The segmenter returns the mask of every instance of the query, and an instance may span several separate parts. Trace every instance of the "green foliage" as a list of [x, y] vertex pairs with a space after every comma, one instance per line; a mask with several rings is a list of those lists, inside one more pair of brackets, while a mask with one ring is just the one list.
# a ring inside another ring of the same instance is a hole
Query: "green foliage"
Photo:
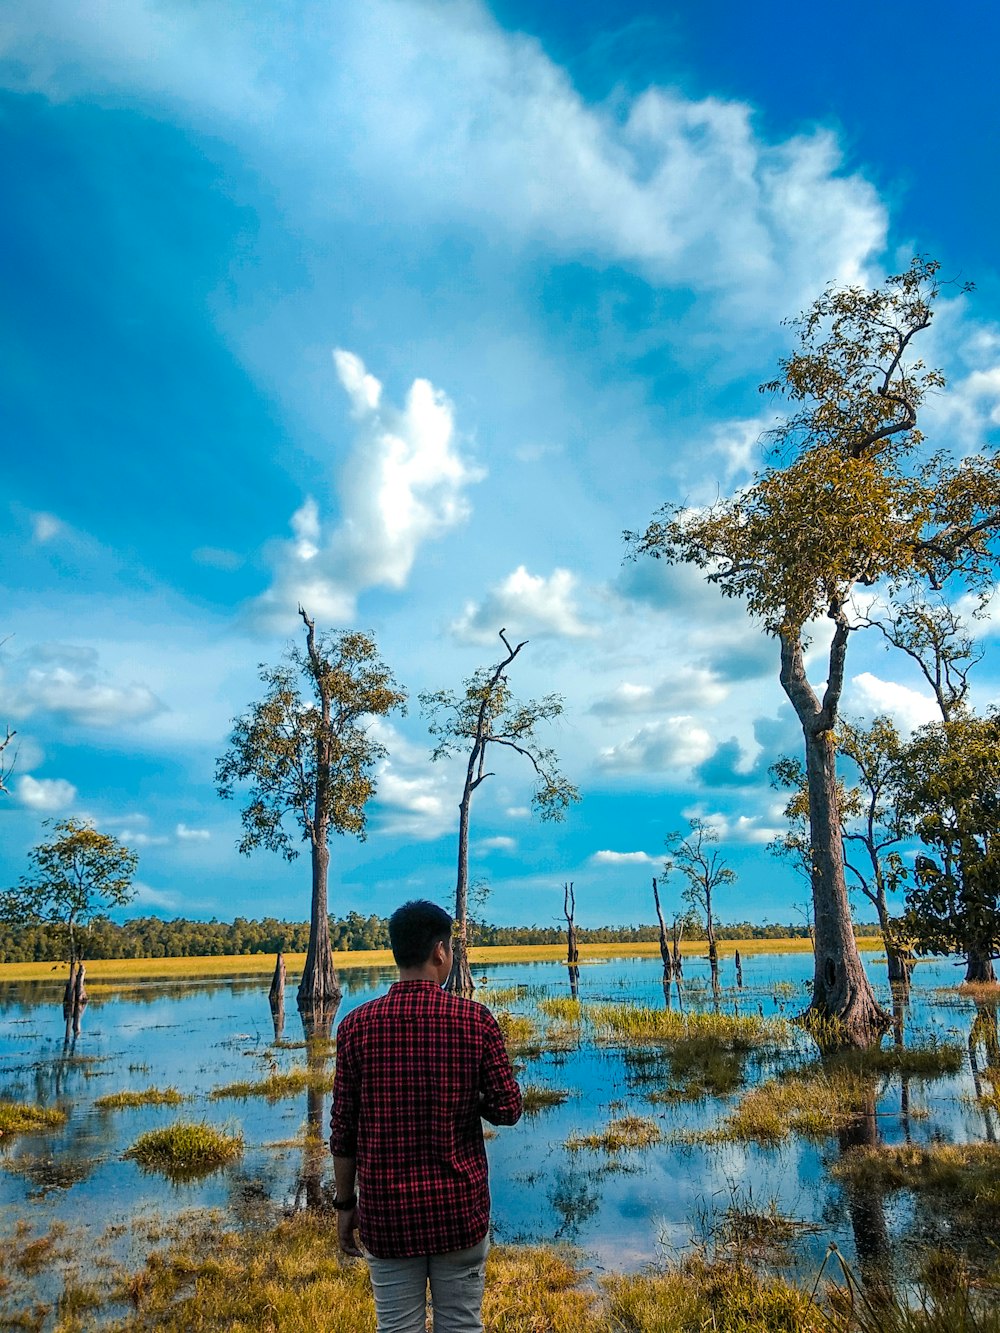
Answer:
[[109, 908], [126, 905], [134, 895], [132, 881], [138, 862], [138, 856], [111, 835], [102, 833], [83, 821], [71, 818], [59, 821], [45, 821], [44, 827], [52, 829], [52, 841], [37, 845], [28, 855], [33, 867], [16, 888], [0, 893], [0, 920], [9, 925], [23, 926], [29, 924], [56, 927], [71, 963], [78, 955], [76, 930], [85, 927], [96, 914]]
[[914, 820], [916, 831], [927, 852], [917, 858], [913, 885], [907, 892], [907, 923], [921, 951], [977, 953], [988, 957], [1000, 941], [1000, 711], [993, 710], [984, 718], [961, 710], [948, 721], [926, 725], [916, 732], [904, 756], [903, 788], [900, 799], [904, 813]]
[[[309, 620], [306, 652], [294, 644], [286, 654], [286, 663], [276, 667], [260, 666], [259, 677], [265, 688], [265, 697], [234, 721], [227, 751], [216, 763], [217, 790], [224, 799], [234, 798], [236, 787], [248, 787], [246, 802], [241, 814], [244, 832], [238, 846], [244, 855], [259, 847], [278, 852], [290, 861], [300, 854], [291, 839], [285, 820], [297, 825], [303, 840], [324, 847], [330, 831], [365, 836], [365, 807], [375, 792], [374, 768], [386, 751], [374, 737], [365, 719], [387, 714], [404, 705], [405, 697], [380, 658], [372, 636], [351, 631], [316, 636]], [[304, 696], [299, 681], [308, 685]]]

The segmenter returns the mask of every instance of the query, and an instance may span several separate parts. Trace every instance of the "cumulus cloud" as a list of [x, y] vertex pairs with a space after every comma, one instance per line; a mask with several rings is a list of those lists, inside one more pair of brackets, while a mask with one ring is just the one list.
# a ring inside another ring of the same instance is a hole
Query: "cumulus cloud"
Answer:
[[38, 713], [53, 715], [82, 725], [103, 728], [144, 721], [161, 712], [164, 706], [148, 687], [138, 682], [121, 683], [110, 680], [100, 666], [98, 654], [90, 648], [64, 644], [50, 644], [38, 647], [19, 661], [20, 676], [11, 680], [0, 680], [0, 706], [15, 719], [26, 718]]
[[909, 732], [920, 726], [940, 719], [939, 710], [933, 698], [929, 695], [892, 681], [885, 681], [869, 672], [864, 672], [852, 678], [852, 685], [857, 693], [852, 696], [851, 704], [867, 715], [889, 714], [904, 732]]
[[582, 620], [576, 602], [577, 579], [569, 570], [557, 567], [549, 577], [531, 574], [524, 565], [520, 565], [487, 595], [481, 603], [468, 602], [460, 619], [452, 625], [452, 632], [463, 641], [480, 643], [493, 642], [500, 628], [510, 626], [512, 636], [580, 638], [597, 633], [596, 629]]
[[592, 863], [597, 864], [615, 865], [620, 864], [654, 864], [663, 859], [662, 857], [656, 858], [642, 851], [632, 851], [622, 852], [604, 849], [594, 852], [589, 859]]
[[374, 587], [404, 588], [421, 544], [439, 537], [466, 520], [470, 512], [465, 490], [485, 474], [462, 455], [450, 401], [426, 379], [415, 379], [401, 409], [385, 401], [381, 385], [354, 354], [340, 349], [333, 354], [337, 375], [348, 396], [357, 428], [354, 444], [338, 478], [341, 517], [337, 524], [324, 524], [316, 501], [310, 496], [291, 517], [292, 538], [272, 551], [274, 570], [272, 586], [253, 604], [252, 619], [264, 628], [285, 629], [293, 621], [299, 604], [326, 622], [344, 623], [353, 619], [356, 599], [363, 590]]
[[734, 817], [720, 812], [706, 812], [699, 806], [682, 811], [685, 818], [700, 818], [705, 826], [717, 834], [720, 842], [724, 843], [758, 845], [767, 844], [785, 830], [778, 826], [765, 823], [762, 815], [739, 815]]
[[188, 827], [185, 823], [181, 822], [176, 825], [175, 832], [175, 837], [182, 842], [201, 842], [209, 840], [211, 835], [208, 829]]
[[77, 788], [66, 779], [37, 779], [29, 775], [23, 775], [17, 781], [14, 788], [15, 799], [22, 806], [46, 814], [61, 812], [72, 806], [77, 796]]
[[377, 768], [377, 795], [372, 806], [372, 823], [382, 835], [406, 837], [422, 841], [433, 840], [457, 828], [457, 807], [461, 780], [456, 778], [451, 764], [445, 760], [432, 764], [428, 763], [426, 750], [411, 743], [387, 720], [380, 718], [373, 721], [369, 731], [389, 751]]
[[622, 682], [609, 694], [601, 697], [592, 704], [589, 711], [597, 716], [612, 719], [630, 715], [672, 712], [687, 708], [709, 708], [722, 702], [729, 693], [728, 687], [708, 668], [682, 665], [655, 685]]
[[695, 765], [703, 761], [714, 750], [714, 742], [709, 733], [691, 717], [686, 715], [671, 717], [641, 728], [634, 735], [615, 746], [602, 749], [598, 756], [598, 766], [610, 770], [637, 772], [656, 772]]
[[798, 309], [825, 281], [861, 281], [868, 258], [884, 246], [886, 211], [870, 182], [846, 173], [836, 135], [820, 128], [772, 143], [761, 134], [748, 104], [712, 97], [693, 99], [676, 90], [650, 86], [632, 97], [619, 91], [607, 104], [588, 103], [535, 39], [504, 31], [482, 3], [430, 4], [423, 0], [372, 0], [360, 7], [305, 3], [293, 23], [278, 0], [235, 10], [217, 0], [179, 8], [146, 0], [110, 7], [102, 0], [80, 0], [70, 12], [55, 0], [38, 0], [6, 16], [2, 33], [6, 85], [63, 98], [85, 90], [127, 89], [230, 137], [286, 168], [290, 182], [308, 166], [320, 198], [324, 179], [342, 185], [345, 172], [405, 209], [407, 217], [440, 218], [543, 243], [559, 254], [604, 258], [633, 267], [659, 283], [674, 281], [725, 297], [756, 320], [762, 311]]
[[134, 890], [133, 905], [153, 909], [159, 909], [175, 911], [183, 906], [183, 901], [180, 895], [167, 891], [156, 889], [144, 882], [136, 881], [133, 886]]
[[498, 835], [477, 840], [477, 847], [483, 850], [496, 850], [510, 853], [515, 851], [517, 847], [517, 842], [513, 837]]
[[45, 544], [60, 535], [64, 530], [64, 524], [54, 515], [44, 512], [37, 512], [31, 514], [33, 540], [40, 545]]

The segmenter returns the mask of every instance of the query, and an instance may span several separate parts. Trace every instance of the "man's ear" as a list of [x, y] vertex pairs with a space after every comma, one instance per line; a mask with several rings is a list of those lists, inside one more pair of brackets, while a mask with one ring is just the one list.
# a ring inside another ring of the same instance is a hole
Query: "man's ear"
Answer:
[[447, 955], [446, 943], [442, 940], [436, 941], [432, 950], [431, 959], [432, 963], [436, 966], [441, 966], [446, 959]]

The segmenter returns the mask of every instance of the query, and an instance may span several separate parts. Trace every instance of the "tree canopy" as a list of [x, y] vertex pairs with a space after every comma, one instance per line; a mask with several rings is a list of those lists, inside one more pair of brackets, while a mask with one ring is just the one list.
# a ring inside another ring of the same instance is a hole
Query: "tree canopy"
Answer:
[[36, 845], [29, 854], [31, 869], [17, 887], [0, 893], [0, 919], [9, 924], [42, 924], [60, 927], [69, 961], [74, 964], [82, 954], [78, 933], [94, 917], [112, 908], [127, 905], [134, 896], [133, 879], [138, 862], [138, 856], [112, 835], [100, 832], [85, 821], [71, 818], [59, 821], [45, 820], [44, 827], [52, 831], [52, 840]]

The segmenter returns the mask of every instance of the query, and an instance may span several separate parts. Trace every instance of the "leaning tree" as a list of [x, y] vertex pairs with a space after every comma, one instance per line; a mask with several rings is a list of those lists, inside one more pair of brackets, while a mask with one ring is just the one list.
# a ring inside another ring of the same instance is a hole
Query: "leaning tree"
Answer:
[[[632, 552], [695, 565], [727, 596], [744, 599], [747, 611], [780, 646], [780, 683], [799, 720], [804, 742], [816, 940], [813, 993], [808, 1015], [817, 1034], [833, 1044], [864, 1046], [877, 1039], [888, 1023], [865, 975], [853, 933], [845, 880], [834, 745], [849, 639], [858, 622], [851, 599], [858, 586], [882, 585], [889, 599], [915, 587], [957, 584], [982, 589], [990, 580], [1000, 528], [1000, 460], [994, 455], [954, 459], [943, 453], [927, 454], [917, 422], [924, 394], [943, 386], [943, 375], [913, 357], [913, 344], [929, 326], [940, 291], [937, 263], [919, 258], [873, 291], [856, 286], [829, 290], [792, 323], [798, 347], [780, 363], [780, 375], [760, 389], [786, 397], [792, 412], [771, 435], [775, 460], [735, 495], [702, 509], [667, 504], [642, 533], [626, 533]], [[833, 628], [820, 683], [809, 680], [806, 654], [810, 636], [825, 618]]]
[[220, 796], [232, 799], [238, 786], [248, 788], [242, 813], [243, 835], [237, 846], [247, 856], [259, 846], [279, 853], [289, 862], [299, 855], [289, 829], [290, 824], [310, 847], [312, 879], [310, 930], [305, 966], [298, 992], [298, 1006], [305, 1015], [328, 1010], [341, 996], [330, 944], [328, 914], [329, 839], [333, 832], [365, 837], [367, 804], [376, 792], [375, 765], [387, 752], [370, 730], [370, 720], [402, 707], [406, 699], [380, 657], [373, 637], [357, 631], [316, 634], [315, 622], [299, 607], [305, 630], [305, 650], [293, 644], [279, 667], [259, 666], [265, 696], [234, 721], [227, 751], [218, 761], [215, 775]]
[[479, 670], [467, 680], [461, 693], [445, 690], [422, 693], [419, 698], [436, 744], [432, 754], [433, 761], [461, 753], [467, 756], [459, 816], [454, 952], [453, 966], [447, 989], [468, 996], [474, 989], [468, 958], [468, 874], [470, 817], [473, 794], [492, 773], [486, 768], [491, 749], [511, 750], [531, 763], [536, 779], [531, 804], [543, 820], [562, 820], [569, 805], [579, 800], [578, 790], [560, 772], [555, 751], [540, 745], [536, 733], [540, 725], [561, 715], [564, 703], [557, 693], [521, 702], [512, 695], [506, 673], [528, 641], [512, 645], [503, 628], [498, 632], [506, 653], [495, 666]]

